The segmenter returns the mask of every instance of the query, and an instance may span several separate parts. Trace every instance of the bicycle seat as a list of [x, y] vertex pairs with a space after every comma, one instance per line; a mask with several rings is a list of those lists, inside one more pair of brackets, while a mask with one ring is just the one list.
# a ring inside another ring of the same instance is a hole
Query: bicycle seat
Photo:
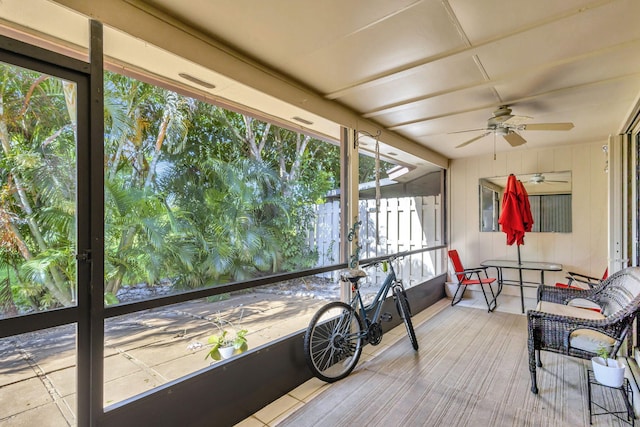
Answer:
[[353, 283], [355, 283], [363, 277], [366, 277], [367, 275], [365, 271], [361, 269], [350, 269], [347, 273], [342, 275], [342, 278], [349, 281]]

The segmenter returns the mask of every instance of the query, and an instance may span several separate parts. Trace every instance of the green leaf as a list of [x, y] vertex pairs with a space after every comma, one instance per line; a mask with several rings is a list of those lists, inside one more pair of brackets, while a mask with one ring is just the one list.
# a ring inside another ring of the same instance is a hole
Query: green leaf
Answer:
[[107, 291], [104, 295], [104, 304], [107, 305], [114, 305], [119, 303], [119, 301], [117, 297], [112, 293], [108, 292]]

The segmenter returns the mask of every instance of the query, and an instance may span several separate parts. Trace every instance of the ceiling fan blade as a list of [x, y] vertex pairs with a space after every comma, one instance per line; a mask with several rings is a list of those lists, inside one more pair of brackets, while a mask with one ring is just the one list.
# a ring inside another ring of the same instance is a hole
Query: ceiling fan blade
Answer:
[[518, 134], [514, 132], [510, 132], [502, 137], [512, 146], [515, 147], [526, 143], [526, 140], [523, 138]]
[[455, 147], [456, 148], [460, 148], [465, 146], [471, 143], [488, 135], [492, 132], [490, 131], [478, 136], [473, 138]]
[[508, 127], [516, 127], [524, 124], [528, 121], [532, 119], [532, 117], [526, 116], [519, 116], [515, 115], [510, 117], [505, 121], [502, 124]]
[[471, 129], [459, 131], [449, 132], [446, 134], [451, 134], [464, 133], [476, 131], [486, 131], [489, 129], [485, 128], [480, 128], [478, 129]]
[[573, 128], [574, 124], [570, 122], [564, 123], [542, 123], [524, 124], [524, 130], [545, 130], [558, 131], [569, 130]]

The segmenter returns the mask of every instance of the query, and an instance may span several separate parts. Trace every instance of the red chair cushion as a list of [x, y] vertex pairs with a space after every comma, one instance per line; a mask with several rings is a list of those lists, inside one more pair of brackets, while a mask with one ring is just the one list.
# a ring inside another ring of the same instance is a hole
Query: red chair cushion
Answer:
[[586, 289], [581, 287], [565, 284], [567, 283], [557, 283], [556, 282], [555, 287], [564, 288], [568, 288], [580, 290], [584, 290]]
[[490, 284], [492, 283], [497, 279], [493, 278], [484, 278], [480, 280], [474, 279], [466, 279], [462, 280], [461, 284], [464, 285], [471, 285], [486, 284]]

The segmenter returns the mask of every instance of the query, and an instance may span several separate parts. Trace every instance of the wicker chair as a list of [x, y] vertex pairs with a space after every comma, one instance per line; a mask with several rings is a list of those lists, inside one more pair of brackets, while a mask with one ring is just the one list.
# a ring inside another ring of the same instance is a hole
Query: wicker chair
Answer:
[[[627, 335], [640, 308], [640, 267], [630, 267], [613, 274], [592, 289], [580, 290], [541, 285], [538, 289], [538, 305], [536, 310], [528, 310], [528, 337], [529, 367], [532, 382], [531, 391], [537, 395], [536, 366], [541, 368], [540, 351], [548, 351], [585, 359], [594, 358], [599, 347], [607, 348], [610, 356], [614, 357], [618, 352]], [[602, 307], [601, 313], [569, 305], [574, 299], [584, 299], [595, 303]]]

